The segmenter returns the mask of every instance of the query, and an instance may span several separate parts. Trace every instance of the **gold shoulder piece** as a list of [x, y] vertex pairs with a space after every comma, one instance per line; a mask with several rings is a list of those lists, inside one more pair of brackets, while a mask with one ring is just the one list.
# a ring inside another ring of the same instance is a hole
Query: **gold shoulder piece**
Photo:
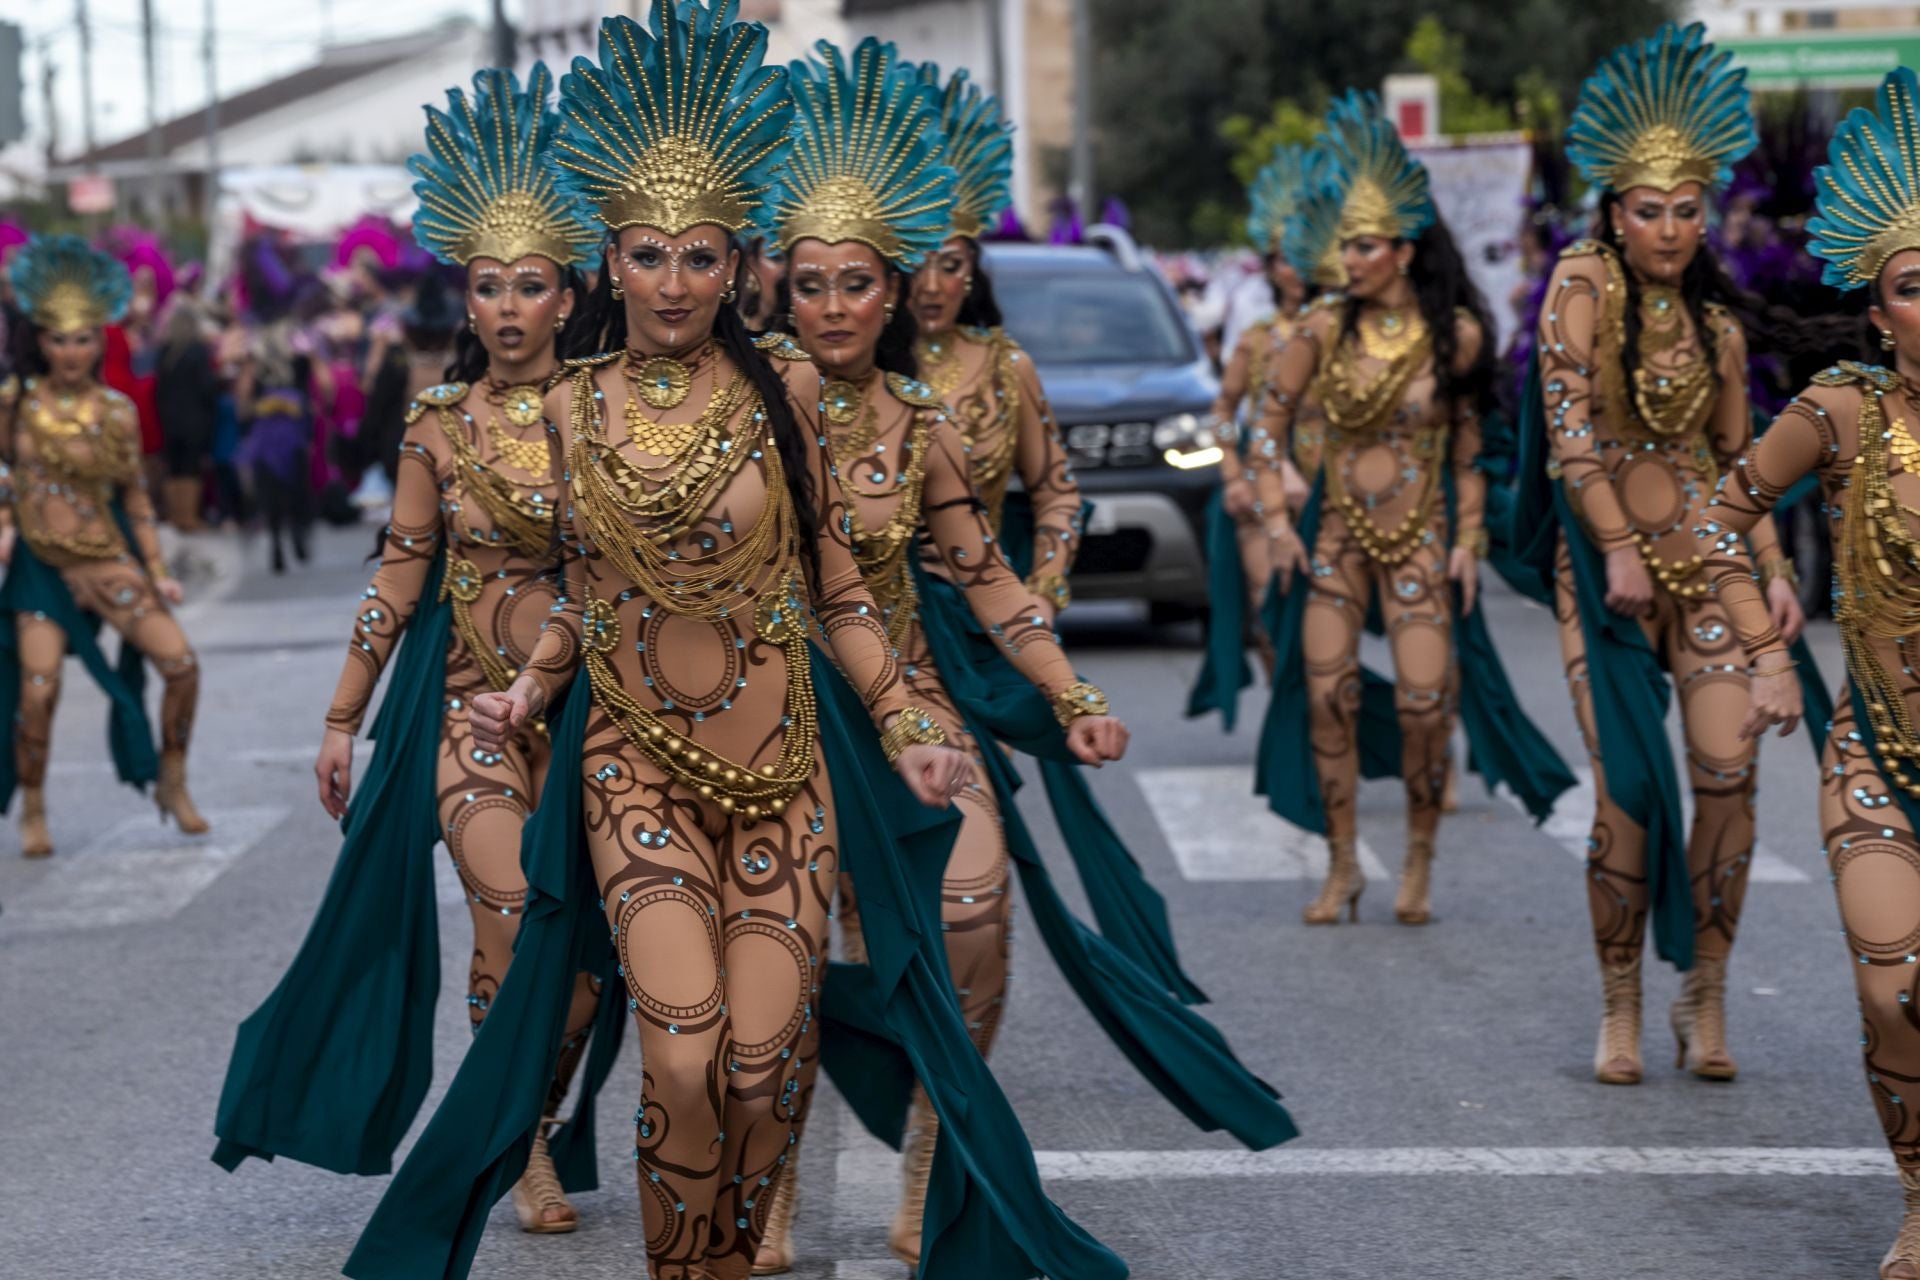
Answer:
[[1562, 260], [1570, 258], [1609, 255], [1614, 251], [1602, 241], [1589, 238], [1583, 238], [1572, 243], [1562, 250], [1559, 256]]
[[894, 397], [902, 402], [917, 408], [928, 408], [937, 409], [943, 407], [942, 402], [932, 387], [921, 381], [890, 372], [885, 377], [887, 388]]
[[1811, 380], [1814, 385], [1826, 387], [1839, 387], [1855, 385], [1884, 392], [1894, 390], [1898, 384], [1898, 375], [1882, 367], [1851, 361], [1842, 361], [1814, 375]]
[[462, 382], [442, 383], [425, 389], [410, 403], [404, 417], [404, 424], [409, 427], [416, 423], [430, 407], [450, 407], [459, 404], [469, 392], [469, 385]]
[[777, 332], [770, 332], [754, 340], [754, 344], [757, 349], [775, 358], [798, 362], [811, 361], [812, 357], [788, 334]]
[[1344, 292], [1337, 290], [1329, 290], [1316, 296], [1303, 307], [1301, 314], [1302, 318], [1319, 311], [1331, 310], [1343, 306], [1347, 299]]

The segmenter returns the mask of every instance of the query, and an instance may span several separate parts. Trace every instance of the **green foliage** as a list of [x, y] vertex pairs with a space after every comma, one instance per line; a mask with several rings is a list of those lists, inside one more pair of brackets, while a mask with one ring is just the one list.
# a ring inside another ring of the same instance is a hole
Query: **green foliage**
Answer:
[[1648, 33], [1678, 10], [1676, 0], [1358, 0], [1339, 5], [1315, 0], [1087, 0], [1093, 7], [1095, 50], [1096, 176], [1101, 192], [1125, 199], [1144, 239], [1166, 246], [1225, 242], [1216, 209], [1243, 209], [1245, 185], [1278, 141], [1311, 140], [1293, 132], [1301, 115], [1313, 119], [1330, 96], [1350, 85], [1376, 88], [1388, 73], [1420, 68], [1408, 36], [1424, 36], [1419, 51], [1442, 59], [1449, 72], [1442, 85], [1442, 127], [1450, 132], [1523, 127], [1558, 130], [1585, 74], [1614, 45]]
[[1420, 19], [1407, 41], [1405, 55], [1417, 70], [1435, 77], [1439, 99], [1439, 131], [1451, 135], [1513, 131], [1517, 127], [1512, 108], [1477, 94], [1465, 73], [1466, 56], [1464, 39], [1449, 32], [1439, 18], [1429, 13]]

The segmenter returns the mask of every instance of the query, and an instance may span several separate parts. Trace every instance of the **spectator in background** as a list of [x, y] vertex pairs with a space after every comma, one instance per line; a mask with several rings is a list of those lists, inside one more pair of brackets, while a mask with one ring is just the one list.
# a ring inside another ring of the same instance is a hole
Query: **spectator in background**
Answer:
[[265, 519], [271, 542], [271, 568], [277, 574], [286, 572], [284, 539], [290, 536], [294, 556], [303, 563], [308, 557], [308, 534], [311, 522], [311, 491], [307, 480], [310, 464], [312, 410], [308, 390], [312, 382], [311, 359], [296, 350], [290, 324], [284, 321], [262, 331], [236, 383], [236, 401], [244, 435], [234, 460], [239, 472], [253, 482], [253, 496]]
[[407, 408], [421, 391], [445, 381], [453, 356], [454, 339], [464, 319], [458, 299], [438, 272], [427, 272], [416, 284], [412, 301], [400, 317], [397, 345], [389, 331], [376, 327], [370, 359], [371, 385], [358, 435], [362, 465], [380, 467], [390, 484], [395, 479]]
[[161, 433], [161, 455], [165, 470], [164, 493], [165, 516], [182, 532], [198, 532], [202, 527], [202, 498], [205, 466], [210, 456], [221, 388], [201, 308], [191, 298], [177, 298], [162, 326], [155, 367], [155, 402]]

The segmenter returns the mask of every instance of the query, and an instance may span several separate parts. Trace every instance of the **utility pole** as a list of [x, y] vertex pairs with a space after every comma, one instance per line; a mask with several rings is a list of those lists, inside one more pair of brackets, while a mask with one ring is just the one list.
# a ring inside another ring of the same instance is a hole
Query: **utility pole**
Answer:
[[168, 213], [168, 185], [160, 130], [156, 57], [156, 33], [152, 0], [141, 0], [143, 73], [145, 84], [147, 127], [146, 149], [148, 166], [147, 195], [149, 215], [163, 221]]
[[991, 92], [1005, 104], [1009, 100], [1005, 80], [1005, 42], [1003, 0], [984, 0], [987, 32], [989, 73], [991, 78]]
[[92, 31], [88, 11], [87, 0], [75, 0], [77, 26], [80, 48], [80, 77], [81, 83], [83, 140], [86, 152], [92, 153], [97, 144], [95, 126], [92, 66]]
[[220, 147], [220, 107], [216, 77], [216, 0], [204, 0], [204, 16], [203, 59], [207, 105], [205, 113], [205, 144], [207, 156], [202, 193], [202, 220], [210, 226], [214, 216], [219, 195], [221, 166]]
[[52, 39], [42, 39], [40, 48], [42, 64], [43, 90], [43, 109], [47, 134], [46, 139], [46, 161], [49, 168], [56, 164], [59, 146], [59, 122], [56, 89], [57, 66], [52, 55]]
[[1094, 161], [1091, 138], [1093, 91], [1093, 44], [1090, 0], [1072, 0], [1072, 29], [1074, 53], [1074, 98], [1069, 193], [1085, 220], [1090, 224], [1097, 216], [1094, 205], [1095, 187]]
[[492, 0], [492, 59], [495, 67], [511, 70], [515, 68], [516, 56], [514, 32], [506, 17], [504, 0]]

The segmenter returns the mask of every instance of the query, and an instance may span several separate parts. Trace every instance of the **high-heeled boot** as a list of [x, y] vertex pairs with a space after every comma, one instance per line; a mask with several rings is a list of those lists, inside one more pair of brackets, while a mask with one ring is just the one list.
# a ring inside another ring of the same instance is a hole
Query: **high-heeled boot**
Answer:
[[888, 1247], [893, 1256], [910, 1267], [917, 1268], [919, 1263], [925, 1204], [939, 1131], [938, 1119], [923, 1091], [916, 1086], [902, 1152], [903, 1195], [888, 1234]]
[[43, 789], [39, 787], [22, 787], [21, 792], [22, 800], [19, 824], [22, 856], [29, 858], [43, 858], [51, 855], [54, 850], [47, 824]]
[[1725, 1000], [1727, 957], [1698, 957], [1694, 967], [1684, 975], [1682, 992], [1670, 1009], [1670, 1021], [1677, 1043], [1676, 1067], [1682, 1067], [1701, 1080], [1734, 1081], [1738, 1069], [1726, 1046]]
[[1602, 1084], [1635, 1085], [1641, 1082], [1643, 1071], [1640, 1049], [1642, 1015], [1641, 960], [1636, 956], [1632, 961], [1617, 965], [1602, 962], [1603, 996], [1603, 1014], [1594, 1061], [1595, 1079]]
[[1433, 835], [1409, 835], [1405, 861], [1399, 891], [1394, 910], [1397, 919], [1404, 925], [1425, 925], [1431, 920], [1430, 900], [1431, 868], [1435, 852]]
[[1904, 1217], [1898, 1235], [1879, 1266], [1879, 1280], [1920, 1280], [1920, 1169], [1902, 1166], [1899, 1171], [1904, 1201]]
[[181, 751], [168, 751], [163, 754], [153, 798], [161, 814], [162, 822], [171, 817], [183, 833], [192, 835], [203, 834], [210, 830], [210, 825], [197, 809], [186, 788], [185, 771], [185, 754]]
[[[545, 1117], [536, 1131], [526, 1168], [512, 1189], [512, 1200], [522, 1232], [541, 1234], [561, 1234], [574, 1232], [578, 1225], [577, 1215], [564, 1193], [550, 1155], [548, 1134], [560, 1123], [553, 1117]], [[554, 1219], [548, 1216], [551, 1210], [565, 1211]]]
[[164, 484], [167, 520], [181, 533], [199, 532], [203, 528], [200, 509], [201, 481], [193, 477], [171, 477]]
[[1312, 925], [1338, 923], [1343, 909], [1351, 922], [1357, 922], [1358, 903], [1366, 882], [1358, 862], [1356, 840], [1352, 837], [1329, 839], [1329, 866], [1328, 875], [1317, 898], [1303, 910], [1303, 922]]
[[791, 1161], [778, 1169], [768, 1194], [772, 1197], [768, 1211], [764, 1235], [751, 1266], [750, 1275], [761, 1276], [784, 1274], [792, 1269], [796, 1254], [792, 1238], [792, 1229], [797, 1203], [797, 1165]]

